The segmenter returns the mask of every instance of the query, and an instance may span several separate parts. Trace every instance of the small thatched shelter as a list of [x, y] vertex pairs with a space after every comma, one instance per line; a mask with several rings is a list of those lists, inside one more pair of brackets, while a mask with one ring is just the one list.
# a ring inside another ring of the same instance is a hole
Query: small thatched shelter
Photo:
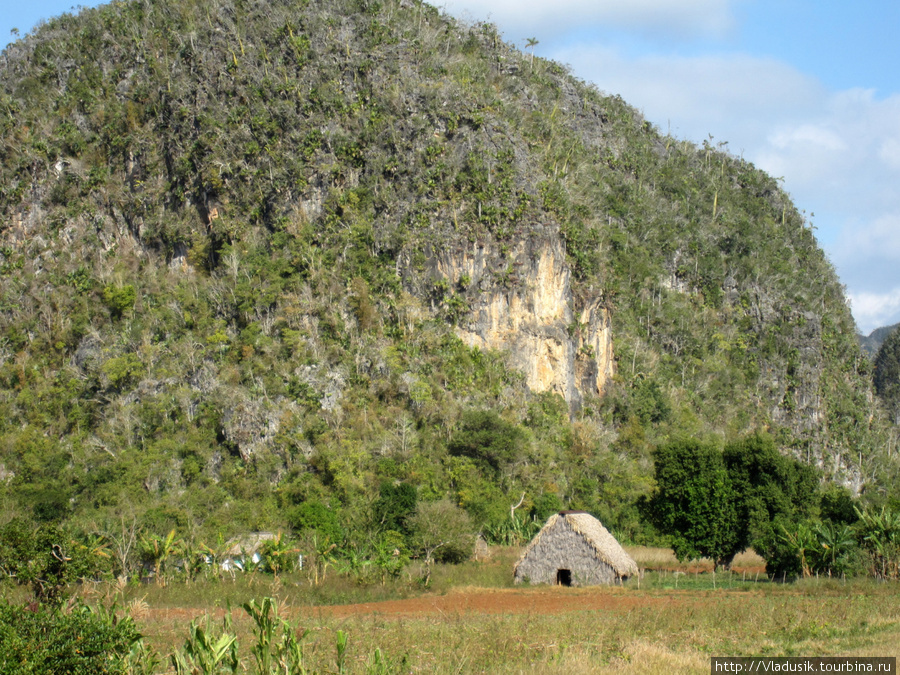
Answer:
[[225, 552], [225, 557], [222, 562], [222, 569], [231, 572], [235, 570], [244, 571], [248, 565], [259, 565], [262, 561], [261, 548], [265, 542], [276, 539], [278, 535], [270, 532], [254, 532], [231, 540], [226, 544], [228, 548]]
[[609, 531], [592, 515], [579, 511], [563, 511], [550, 517], [544, 526], [529, 544], [514, 567], [515, 582], [546, 583], [577, 586], [616, 583], [639, 573], [637, 565], [623, 549]]

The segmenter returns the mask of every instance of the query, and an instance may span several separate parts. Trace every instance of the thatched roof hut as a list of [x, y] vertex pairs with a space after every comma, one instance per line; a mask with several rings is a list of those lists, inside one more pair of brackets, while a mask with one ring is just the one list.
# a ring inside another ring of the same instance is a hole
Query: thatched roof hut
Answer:
[[269, 532], [255, 532], [231, 539], [226, 545], [225, 557], [221, 564], [223, 570], [231, 572], [236, 570], [243, 571], [250, 565], [259, 565], [262, 561], [261, 549], [264, 543], [276, 539], [279, 535]]
[[589, 585], [614, 583], [639, 573], [637, 565], [623, 549], [609, 531], [594, 517], [586, 512], [574, 511], [563, 511], [550, 517], [543, 527], [526, 548], [514, 568], [515, 582], [546, 583], [566, 585]]
[[226, 554], [233, 557], [240, 556], [247, 554], [250, 555], [258, 553], [264, 543], [275, 539], [279, 536], [271, 532], [255, 532], [231, 539], [227, 544], [228, 548]]

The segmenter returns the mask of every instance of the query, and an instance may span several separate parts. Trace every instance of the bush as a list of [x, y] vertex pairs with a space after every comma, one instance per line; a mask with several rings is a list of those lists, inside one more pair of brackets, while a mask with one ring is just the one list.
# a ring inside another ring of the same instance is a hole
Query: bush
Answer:
[[121, 317], [124, 313], [132, 309], [135, 303], [137, 294], [133, 285], [126, 285], [121, 287], [110, 285], [103, 288], [103, 300], [110, 312], [110, 315], [115, 318]]
[[295, 532], [302, 533], [311, 531], [316, 533], [321, 538], [330, 543], [336, 544], [343, 541], [343, 533], [338, 515], [334, 510], [318, 501], [307, 501], [290, 509], [287, 515], [288, 521]]
[[45, 523], [35, 528], [25, 521], [17, 519], [11, 521], [0, 528], [0, 572], [15, 578], [18, 583], [31, 585], [36, 600], [58, 605], [66, 598], [68, 585], [79, 579], [90, 578], [99, 578], [110, 574], [110, 558], [99, 541], [92, 541], [76, 533], [57, 525]]
[[396, 485], [386, 481], [380, 486], [379, 497], [375, 501], [372, 507], [373, 528], [378, 531], [396, 531], [407, 537], [412, 533], [407, 521], [416, 510], [418, 498], [416, 487], [412, 484], [403, 482]]
[[423, 502], [418, 504], [416, 512], [409, 520], [413, 530], [413, 546], [427, 563], [434, 561], [452, 563], [463, 562], [471, 557], [474, 547], [475, 535], [471, 520], [466, 512], [448, 500], [434, 502]]
[[822, 519], [837, 524], [854, 525], [859, 519], [855, 510], [855, 502], [848, 489], [833, 484], [822, 493], [820, 501], [820, 515]]
[[95, 610], [83, 605], [66, 612], [43, 606], [19, 606], [4, 604], [0, 606], [0, 672], [9, 675], [44, 675], [51, 673], [82, 675], [104, 674], [109, 675], [126, 672], [124, 661], [132, 646], [141, 639], [131, 618], [118, 619], [110, 613]]

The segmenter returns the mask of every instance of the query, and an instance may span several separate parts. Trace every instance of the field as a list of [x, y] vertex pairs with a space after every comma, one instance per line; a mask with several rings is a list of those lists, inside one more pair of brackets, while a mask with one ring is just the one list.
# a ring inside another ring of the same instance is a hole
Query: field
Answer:
[[[214, 634], [228, 612], [248, 663], [252, 623], [239, 605], [252, 598], [276, 597], [280, 615], [298, 626], [303, 638], [305, 664], [316, 672], [511, 673], [709, 673], [709, 657], [741, 655], [822, 656], [900, 656], [900, 585], [867, 580], [809, 579], [787, 584], [767, 579], [760, 559], [750, 553], [737, 559], [731, 572], [713, 574], [709, 564], [680, 565], [668, 551], [657, 549], [629, 549], [646, 573], [622, 587], [512, 587], [511, 570], [516, 550], [496, 550], [490, 561], [438, 568], [429, 589], [418, 586], [415, 568], [399, 581], [361, 585], [344, 576], [332, 574], [315, 586], [303, 573], [278, 578], [252, 575], [184, 585], [83, 589], [86, 596], [114, 598], [135, 617], [149, 644], [162, 655], [182, 646], [192, 620], [207, 616]], [[338, 651], [339, 631], [348, 637], [343, 654]]]

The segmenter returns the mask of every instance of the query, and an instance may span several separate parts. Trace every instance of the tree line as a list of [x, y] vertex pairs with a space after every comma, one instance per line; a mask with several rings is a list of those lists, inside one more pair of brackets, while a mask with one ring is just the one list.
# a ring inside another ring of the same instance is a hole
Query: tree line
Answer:
[[654, 452], [656, 489], [640, 503], [644, 514], [660, 531], [668, 534], [678, 560], [710, 558], [716, 567], [729, 567], [736, 554], [751, 548], [766, 560], [767, 573], [784, 579], [815, 575], [837, 576], [864, 573], [883, 579], [897, 579], [900, 560], [900, 512], [886, 504], [879, 510], [853, 497], [847, 488], [821, 483], [819, 473], [811, 466], [779, 452], [772, 437], [762, 434], [755, 434], [723, 446], [694, 439], [677, 440], [661, 445]]

